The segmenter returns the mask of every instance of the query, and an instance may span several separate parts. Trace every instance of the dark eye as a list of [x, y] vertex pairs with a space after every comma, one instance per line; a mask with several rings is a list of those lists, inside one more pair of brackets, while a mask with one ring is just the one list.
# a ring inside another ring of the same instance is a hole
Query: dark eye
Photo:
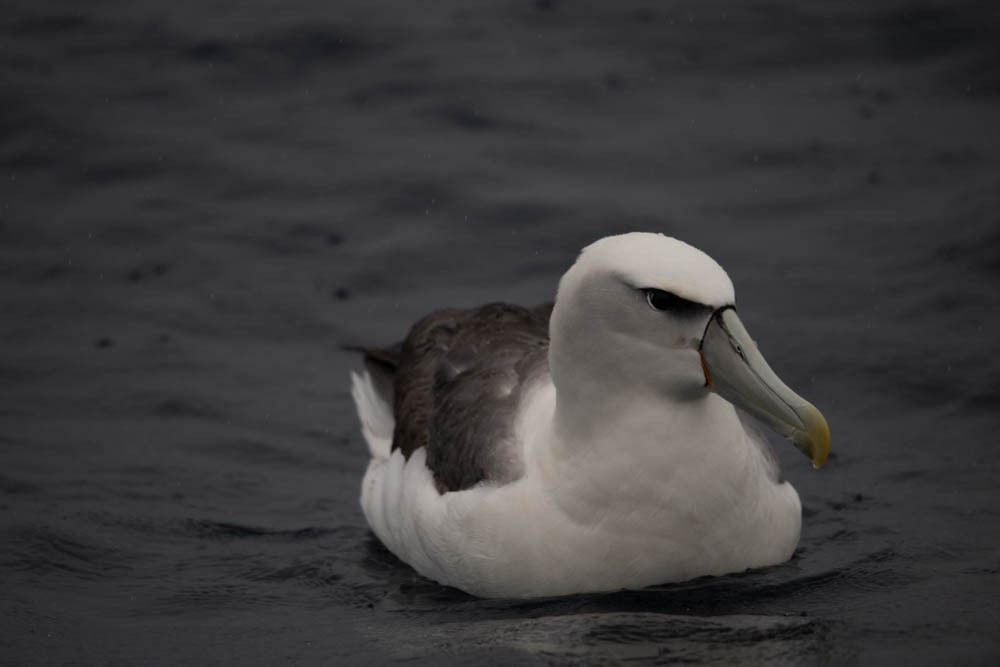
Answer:
[[651, 308], [657, 311], [669, 311], [673, 313], [682, 315], [687, 314], [692, 314], [706, 308], [701, 304], [685, 299], [665, 290], [650, 288], [644, 290], [647, 302]]

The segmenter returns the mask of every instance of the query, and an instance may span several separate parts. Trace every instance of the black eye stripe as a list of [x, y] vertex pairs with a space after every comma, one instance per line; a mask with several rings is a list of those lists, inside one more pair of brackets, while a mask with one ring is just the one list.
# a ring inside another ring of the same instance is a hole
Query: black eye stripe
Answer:
[[679, 315], [692, 315], [708, 309], [708, 307], [702, 304], [682, 298], [671, 292], [653, 288], [649, 288], [642, 290], [645, 294], [647, 302], [652, 309], [658, 311], [667, 311]]

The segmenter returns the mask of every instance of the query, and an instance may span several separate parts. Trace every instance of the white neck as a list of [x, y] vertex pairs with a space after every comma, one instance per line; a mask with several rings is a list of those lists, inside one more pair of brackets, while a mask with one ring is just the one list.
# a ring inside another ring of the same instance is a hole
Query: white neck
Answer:
[[732, 405], [711, 393], [689, 401], [681, 409], [661, 399], [620, 392], [605, 394], [581, 381], [565, 392], [543, 381], [527, 400], [519, 431], [525, 439], [528, 474], [522, 489], [525, 506], [535, 507], [537, 532], [524, 532], [525, 549], [543, 541], [559, 543], [576, 566], [550, 583], [571, 588], [590, 577], [592, 583], [608, 575], [612, 563], [630, 564], [608, 581], [609, 588], [642, 586], [680, 580], [707, 573], [722, 573], [781, 562], [789, 557], [798, 539], [800, 507], [796, 492], [787, 484], [777, 484], [771, 479], [765, 455], [750, 441]]
[[674, 402], [652, 393], [629, 391], [627, 387], [599, 386], [579, 379], [568, 392], [556, 385], [550, 413], [546, 416], [549, 435], [536, 451], [548, 464], [547, 472], [560, 480], [552, 486], [572, 504], [579, 493], [610, 508], [619, 505], [626, 513], [658, 496], [661, 503], [678, 503], [676, 489], [688, 487], [688, 481], [699, 478], [712, 479], [734, 488], [756, 489], [765, 475], [765, 461], [759, 448], [750, 442], [735, 410], [728, 402], [708, 392]]

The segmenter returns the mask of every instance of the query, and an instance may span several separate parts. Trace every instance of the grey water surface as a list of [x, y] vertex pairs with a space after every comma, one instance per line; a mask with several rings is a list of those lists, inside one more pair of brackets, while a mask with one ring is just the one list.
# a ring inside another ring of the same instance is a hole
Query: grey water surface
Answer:
[[[9, 665], [542, 664], [1000, 664], [1000, 369], [996, 346], [1000, 241], [1000, 17], [995, 2], [564, 2], [138, 1], [9, 1], [0, 14], [0, 662]], [[788, 444], [776, 443], [785, 471], [804, 499], [804, 531], [793, 560], [765, 570], [631, 592], [530, 601], [478, 600], [423, 580], [385, 551], [367, 530], [356, 500], [367, 457], [348, 392], [348, 372], [358, 362], [341, 344], [390, 344], [434, 307], [551, 300], [558, 278], [588, 241], [626, 230], [663, 231], [703, 248], [727, 268], [736, 285], [741, 316], [780, 376], [824, 411], [832, 427], [834, 454], [819, 473]]]

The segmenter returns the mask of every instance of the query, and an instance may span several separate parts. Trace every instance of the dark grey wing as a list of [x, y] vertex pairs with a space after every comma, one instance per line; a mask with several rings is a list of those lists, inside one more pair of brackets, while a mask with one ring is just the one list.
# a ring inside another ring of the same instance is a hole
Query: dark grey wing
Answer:
[[503, 304], [491, 304], [476, 309], [435, 311], [415, 324], [402, 346], [395, 374], [394, 395], [395, 430], [392, 449], [400, 449], [407, 458], [420, 447], [426, 447], [428, 464], [441, 493], [466, 489], [483, 481], [506, 483], [523, 474], [523, 463], [513, 435], [514, 419], [521, 391], [539, 374], [547, 372], [548, 324], [551, 306], [529, 309]]
[[402, 343], [398, 343], [390, 348], [376, 348], [348, 345], [341, 345], [342, 349], [354, 352], [358, 352], [364, 354], [364, 364], [373, 382], [377, 394], [390, 405], [394, 402], [394, 389], [395, 375], [399, 365], [402, 347]]

